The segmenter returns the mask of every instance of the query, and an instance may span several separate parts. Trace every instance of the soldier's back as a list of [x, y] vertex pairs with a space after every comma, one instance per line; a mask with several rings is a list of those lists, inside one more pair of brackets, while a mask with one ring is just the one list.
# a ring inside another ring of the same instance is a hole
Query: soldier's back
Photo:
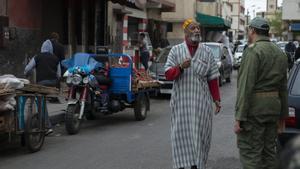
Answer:
[[285, 77], [285, 71], [286, 73], [288, 63], [286, 55], [273, 43], [269, 41], [258, 41], [251, 47], [249, 47], [249, 50], [252, 50], [253, 54], [258, 58], [257, 73], [257, 78], [255, 88], [256, 91], [277, 91], [283, 78]]

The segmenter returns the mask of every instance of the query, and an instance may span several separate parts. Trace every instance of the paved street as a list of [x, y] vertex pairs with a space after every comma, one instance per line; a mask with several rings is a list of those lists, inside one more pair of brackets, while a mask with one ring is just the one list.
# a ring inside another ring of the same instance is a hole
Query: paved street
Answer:
[[[172, 168], [171, 163], [170, 128], [170, 114], [169, 101], [166, 97], [152, 100], [151, 107], [151, 111], [145, 121], [139, 122], [134, 121], [132, 110], [129, 109], [124, 112], [110, 116], [102, 117], [100, 120], [85, 122], [79, 134], [71, 136], [67, 135], [62, 124], [56, 127], [56, 131], [53, 136], [46, 138], [44, 146], [40, 152], [32, 154], [28, 154], [25, 149], [21, 149], [18, 147], [9, 148], [0, 151], [0, 169], [168, 169]], [[209, 169], [240, 169], [238, 157], [238, 153], [235, 142], [235, 136], [232, 130], [233, 126], [233, 117], [236, 89], [236, 73], [234, 73], [232, 83], [226, 84], [221, 88], [222, 94], [222, 104], [223, 108], [221, 114], [214, 118], [213, 136], [212, 145], [209, 158]]]

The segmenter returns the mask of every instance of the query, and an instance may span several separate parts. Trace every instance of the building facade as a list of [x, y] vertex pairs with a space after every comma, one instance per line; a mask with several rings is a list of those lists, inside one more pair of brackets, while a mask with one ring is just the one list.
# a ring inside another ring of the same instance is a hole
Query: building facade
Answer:
[[173, 1], [176, 5], [175, 10], [171, 12], [162, 12], [162, 20], [166, 22], [169, 22], [167, 30], [167, 36], [169, 41], [171, 45], [176, 44], [177, 44], [183, 41], [184, 37], [184, 32], [182, 28], [182, 23], [183, 23], [185, 19], [191, 18], [195, 18], [196, 14], [196, 0], [175, 0]]
[[66, 56], [67, 57], [78, 51], [87, 51], [96, 52], [98, 46], [104, 46], [109, 42], [107, 28], [107, 1], [97, 0], [88, 1], [84, 0], [8, 0], [0, 0], [0, 64], [3, 65], [0, 74], [13, 74], [22, 77], [23, 75], [24, 68], [31, 57], [40, 52], [41, 45], [44, 40], [48, 39], [51, 32], [57, 32], [60, 36], [60, 42], [65, 46]]
[[241, 40], [245, 38], [246, 29], [245, 24], [246, 26], [245, 8], [245, 0], [223, 0], [232, 4], [232, 11], [231, 15], [232, 21], [231, 29], [229, 30], [229, 34], [233, 39], [233, 41], [237, 40]]
[[[160, 43], [161, 39], [166, 39], [167, 23], [161, 23], [162, 19], [161, 15], [162, 11], [166, 12], [175, 10], [175, 4], [170, 0], [74, 0], [0, 0], [0, 64], [3, 65], [0, 74], [14, 74], [22, 78], [24, 68], [31, 57], [40, 52], [42, 42], [48, 38], [51, 32], [57, 32], [60, 36], [60, 42], [65, 46], [66, 58], [77, 52], [83, 52], [98, 53], [103, 51], [103, 49], [111, 49], [112, 52], [126, 52], [135, 55], [133, 48], [136, 48], [138, 33], [145, 32], [150, 43], [150, 38], [158, 40], [155, 44]], [[158, 29], [162, 25], [160, 30], [155, 32], [153, 28]]]
[[300, 0], [284, 0], [282, 6], [282, 20], [285, 21], [288, 31], [286, 32], [285, 33], [287, 39], [290, 40], [300, 40]]
[[177, 9], [173, 12], [162, 12], [162, 19], [165, 21], [171, 22], [169, 25], [167, 35], [168, 33], [168, 38], [171, 44], [177, 44], [183, 41], [184, 37], [184, 32], [182, 28], [182, 24], [185, 19], [192, 18], [199, 22], [201, 26], [202, 41], [218, 41], [220, 33], [221, 35], [223, 31], [229, 30], [227, 29], [230, 28], [230, 20], [231, 18], [230, 13], [224, 10], [224, 7], [230, 11], [231, 5], [230, 3], [225, 3], [225, 7], [222, 0], [174, 0]]
[[111, 39], [110, 47], [112, 50], [112, 52], [122, 53], [126, 53], [133, 57], [134, 59], [138, 59], [139, 51], [138, 42], [140, 33], [144, 33], [148, 42], [148, 48], [150, 51], [150, 56], [153, 48], [163, 47], [167, 45], [165, 42], [167, 38], [167, 28], [168, 22], [164, 22], [162, 19], [162, 12], [173, 11], [175, 10], [175, 4], [170, 0], [128, 0], [125, 4], [123, 0], [114, 0], [108, 3], [109, 8], [108, 17], [108, 26], [111, 33], [110, 39]]

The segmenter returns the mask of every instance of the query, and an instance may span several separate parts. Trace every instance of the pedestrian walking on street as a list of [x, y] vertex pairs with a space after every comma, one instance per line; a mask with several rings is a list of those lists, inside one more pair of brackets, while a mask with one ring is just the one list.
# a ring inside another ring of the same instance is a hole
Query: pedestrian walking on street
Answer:
[[300, 57], [300, 46], [296, 49], [295, 56], [295, 61], [297, 61]]
[[58, 57], [60, 62], [65, 59], [65, 49], [63, 45], [59, 42], [60, 37], [58, 33], [54, 32], [52, 32], [50, 36], [50, 40], [52, 44], [53, 48], [53, 54], [57, 56]]
[[146, 71], [148, 68], [148, 63], [150, 54], [149, 53], [148, 46], [147, 42], [145, 38], [145, 34], [143, 33], [141, 33], [140, 36], [139, 49], [140, 47], [140, 55], [141, 61]]
[[218, 82], [219, 73], [217, 64], [210, 49], [206, 46], [200, 43], [200, 25], [191, 19], [189, 19], [184, 22], [183, 27], [185, 34], [185, 41], [182, 43], [173, 47], [170, 52], [165, 67], [165, 72], [167, 80], [174, 80], [173, 88], [170, 105], [171, 107], [171, 139], [173, 163], [174, 168], [184, 169], [186, 167], [190, 167], [193, 169], [206, 169], [206, 165], [211, 141], [212, 130], [213, 102], [214, 100], [216, 107], [216, 113], [220, 112], [220, 96]]
[[287, 75], [288, 63], [287, 58], [285, 55], [274, 43], [270, 42], [268, 35], [269, 34], [270, 26], [265, 18], [257, 17], [250, 22], [248, 35], [249, 43], [250, 44], [243, 54], [242, 61], [238, 76], [236, 109], [235, 116], [235, 123], [234, 130], [237, 135], [237, 145], [239, 149], [241, 164], [242, 162], [243, 169], [276, 169], [276, 143], [278, 131], [282, 131], [284, 124], [284, 119], [288, 116], [287, 93]]
[[[59, 60], [57, 56], [53, 54], [53, 48], [52, 44], [50, 40], [46, 40], [42, 45], [41, 49], [41, 53], [40, 53], [33, 57], [26, 67], [25, 66], [24, 74], [27, 76], [31, 73], [34, 68], [36, 69], [36, 78], [37, 84], [38, 84], [51, 87], [56, 87], [59, 79], [61, 75]], [[47, 107], [46, 108], [46, 113], [45, 111], [47, 126], [48, 130], [46, 134], [47, 135], [53, 132], [51, 123], [49, 117]]]
[[288, 58], [288, 64], [289, 70], [293, 67], [294, 61], [294, 56], [296, 49], [296, 47], [292, 40], [291, 40], [287, 43], [289, 44], [286, 44], [285, 48], [285, 52]]

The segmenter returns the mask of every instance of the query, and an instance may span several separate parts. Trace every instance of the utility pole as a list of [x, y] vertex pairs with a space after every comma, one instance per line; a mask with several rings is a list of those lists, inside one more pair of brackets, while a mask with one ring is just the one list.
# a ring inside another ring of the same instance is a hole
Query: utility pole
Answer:
[[249, 25], [249, 9], [247, 9], [246, 22], [246, 37], [245, 35], [246, 39], [248, 37]]

